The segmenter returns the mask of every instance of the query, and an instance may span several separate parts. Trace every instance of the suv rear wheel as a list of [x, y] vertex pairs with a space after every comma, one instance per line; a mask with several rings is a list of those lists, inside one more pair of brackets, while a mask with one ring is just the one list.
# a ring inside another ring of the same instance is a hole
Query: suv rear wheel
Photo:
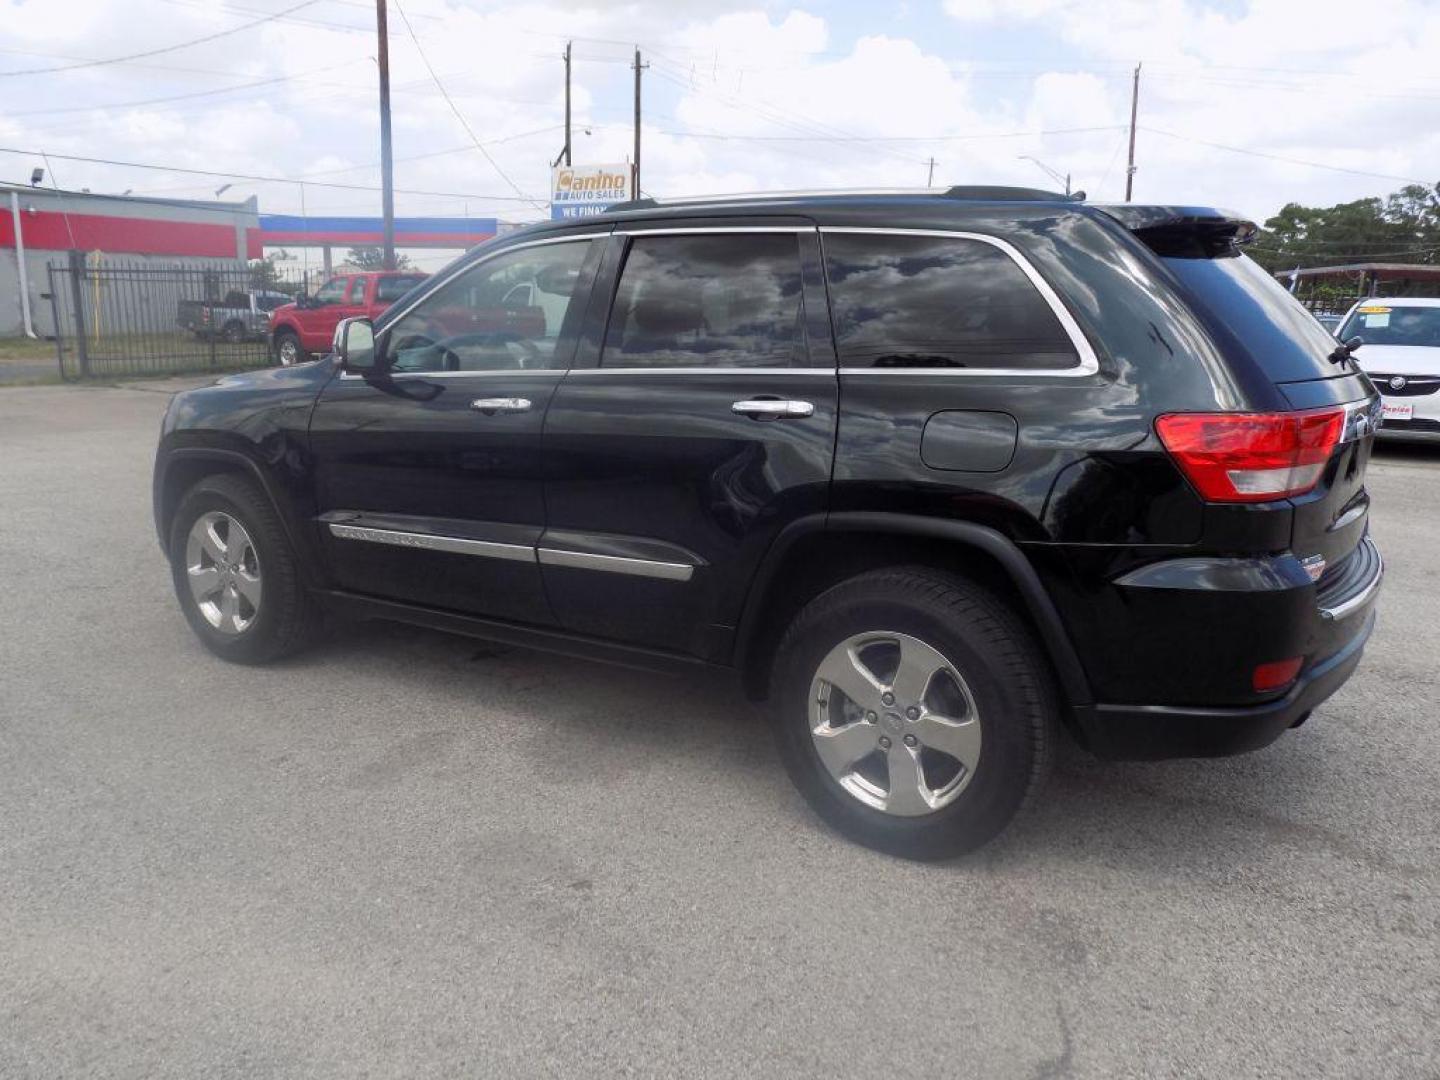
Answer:
[[244, 663], [264, 663], [301, 650], [312, 639], [320, 626], [319, 608], [304, 586], [296, 560], [273, 506], [251, 482], [231, 474], [204, 478], [185, 494], [172, 522], [169, 545], [174, 586], [180, 605], [194, 632], [209, 650], [224, 659]]
[[848, 837], [880, 850], [912, 858], [944, 858], [973, 850], [999, 834], [1037, 789], [1049, 763], [1056, 724], [1055, 698], [1047, 667], [1025, 625], [992, 593], [962, 578], [920, 566], [871, 572], [843, 582], [811, 601], [799, 614], [781, 642], [772, 690], [776, 737], [787, 771], [818, 814]]

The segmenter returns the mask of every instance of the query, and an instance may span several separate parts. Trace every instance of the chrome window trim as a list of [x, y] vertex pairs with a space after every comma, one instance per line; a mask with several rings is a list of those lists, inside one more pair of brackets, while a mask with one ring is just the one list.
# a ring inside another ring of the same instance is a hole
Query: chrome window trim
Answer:
[[697, 226], [691, 227], [677, 226], [616, 228], [613, 234], [630, 236], [679, 235], [694, 235], [748, 233], [787, 233], [796, 234], [816, 232], [816, 225], [796, 225], [774, 226], [755, 225], [751, 226]]
[[568, 568], [584, 569], [677, 581], [688, 581], [693, 576], [694, 565], [540, 547], [536, 549], [540, 564]]
[[[429, 372], [419, 371], [387, 373], [386, 378], [394, 380], [417, 378], [497, 377], [534, 376], [550, 376], [558, 378], [568, 373], [566, 368], [539, 368], [535, 369], [517, 368], [512, 369], [477, 370], [473, 371], [439, 371]], [[350, 380], [365, 379], [364, 375], [341, 371], [340, 379]]]
[[362, 526], [336, 522], [328, 524], [330, 532], [338, 538], [412, 548], [532, 563], [536, 561], [535, 548], [529, 545], [521, 545]]
[[1093, 375], [1099, 371], [1099, 358], [1076, 322], [1055, 291], [1018, 249], [999, 237], [965, 231], [851, 226], [820, 226], [820, 234], [842, 234], [940, 237], [980, 242], [999, 249], [1013, 261], [1045, 300], [1076, 349], [1079, 364], [1066, 368], [907, 368], [839, 367], [840, 375], [890, 375], [993, 376], [1041, 376], [1047, 378], [1072, 378]]
[[820, 375], [834, 378], [837, 373], [834, 367], [786, 367], [702, 366], [643, 366], [639, 367], [609, 367], [573, 368], [567, 373], [571, 376], [591, 376], [604, 374], [625, 375], [675, 374], [689, 375], [700, 374], [805, 375]]

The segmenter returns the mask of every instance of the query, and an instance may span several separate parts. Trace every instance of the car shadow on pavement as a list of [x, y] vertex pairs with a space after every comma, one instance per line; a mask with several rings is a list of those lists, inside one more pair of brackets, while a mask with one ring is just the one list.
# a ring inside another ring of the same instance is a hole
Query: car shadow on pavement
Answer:
[[[722, 771], [736, 795], [782, 828], [811, 828], [845, 845], [810, 812], [789, 782], [774, 751], [763, 707], [747, 701], [736, 679], [720, 670], [671, 677], [375, 621], [337, 628], [330, 642], [284, 665], [296, 671], [343, 662], [369, 670], [414, 701], [429, 698], [426, 710], [457, 710], [477, 741], [489, 737], [496, 723], [511, 724], [511, 738], [528, 740], [557, 783], [599, 785], [648, 782], [638, 771], [652, 769], [671, 777]], [[1277, 849], [1326, 854], [1369, 869], [1406, 877], [1417, 871], [1341, 832], [1302, 820], [1293, 793], [1324, 790], [1341, 779], [1329, 774], [1340, 766], [1316, 749], [1324, 731], [1289, 732], [1272, 748], [1236, 758], [1158, 762], [1105, 762], [1092, 757], [1066, 738], [1059, 741], [1049, 781], [1035, 802], [1002, 837], [974, 856], [949, 864], [960, 871], [991, 870], [1036, 861], [1128, 865], [1145, 873], [1194, 873], [1198, 863], [1229, 873], [1273, 856]]]

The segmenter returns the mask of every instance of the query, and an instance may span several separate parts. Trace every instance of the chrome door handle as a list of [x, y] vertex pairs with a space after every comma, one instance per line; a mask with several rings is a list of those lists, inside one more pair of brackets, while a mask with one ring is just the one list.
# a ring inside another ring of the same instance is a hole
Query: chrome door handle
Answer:
[[488, 414], [503, 413], [516, 413], [529, 411], [533, 405], [529, 399], [517, 398], [496, 397], [494, 398], [481, 398], [473, 400], [470, 407], [474, 410]]
[[814, 406], [811, 402], [796, 400], [756, 399], [739, 401], [732, 403], [732, 412], [758, 419], [775, 418], [803, 418], [814, 414]]

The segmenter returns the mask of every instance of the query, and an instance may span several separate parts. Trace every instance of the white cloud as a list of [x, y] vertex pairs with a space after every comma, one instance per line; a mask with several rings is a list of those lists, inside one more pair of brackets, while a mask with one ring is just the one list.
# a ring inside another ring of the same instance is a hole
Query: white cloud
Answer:
[[[945, 0], [944, 7], [892, 8], [686, 0], [572, 6], [556, 0], [479, 5], [475, 0], [401, 0], [428, 57], [460, 111], [507, 175], [525, 192], [543, 193], [562, 137], [561, 49], [575, 40], [576, 161], [622, 161], [632, 153], [630, 56], [637, 40], [645, 55], [645, 189], [670, 194], [794, 187], [921, 184], [934, 157], [936, 182], [1049, 184], [1023, 154], [1040, 159], [1101, 199], [1120, 196], [1132, 67], [1143, 59], [1136, 198], [1226, 204], [1264, 217], [1286, 201], [1328, 202], [1392, 190], [1398, 183], [1217, 150], [1206, 142], [1369, 172], [1440, 179], [1440, 135], [1430, 118], [1440, 97], [1440, 7], [1427, 0], [1377, 0], [1360, 17], [1338, 0], [1314, 0], [1301, 17], [1283, 0], [1116, 0], [1102, 7], [1070, 0]], [[309, 212], [376, 212], [377, 194], [320, 187], [321, 181], [377, 184], [374, 41], [367, 8], [328, 0], [287, 18], [150, 60], [7, 80], [0, 140], [9, 147], [279, 176], [347, 170], [305, 185]], [[250, 21], [250, 10], [282, 10], [284, 0], [0, 0], [0, 69], [29, 68], [142, 51]], [[538, 214], [509, 200], [512, 190], [476, 150], [434, 155], [470, 141], [432, 81], [391, 0], [396, 179], [401, 188], [466, 193], [472, 197], [400, 196], [400, 213]], [[206, 196], [225, 180], [52, 160], [59, 179], [69, 186]], [[298, 211], [298, 184], [237, 184], [228, 196], [260, 195], [262, 209]], [[0, 178], [28, 176], [30, 158], [0, 153]], [[123, 103], [203, 92], [204, 96], [132, 107]], [[271, 83], [230, 93], [208, 92], [263, 79]]]

